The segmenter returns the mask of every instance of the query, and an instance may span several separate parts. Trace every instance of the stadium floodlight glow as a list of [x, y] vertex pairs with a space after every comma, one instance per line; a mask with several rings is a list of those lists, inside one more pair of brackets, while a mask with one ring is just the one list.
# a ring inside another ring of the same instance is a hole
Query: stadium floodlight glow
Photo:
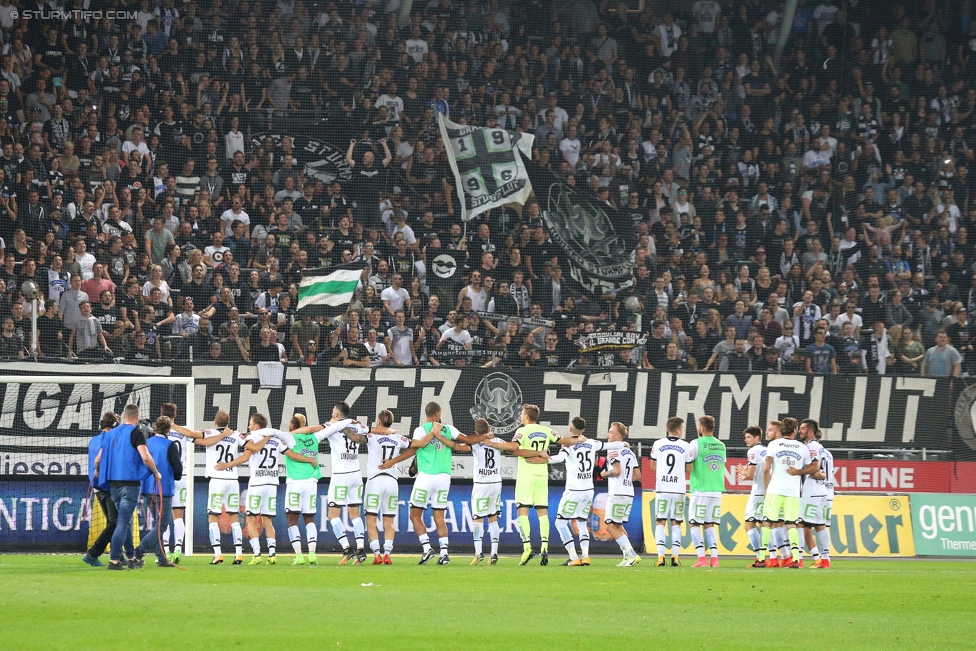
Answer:
[[[187, 428], [194, 429], [195, 400], [194, 395], [194, 379], [190, 377], [166, 376], [128, 376], [124, 375], [104, 376], [86, 376], [80, 375], [68, 376], [31, 374], [33, 375], [0, 375], [0, 384], [46, 384], [69, 385], [132, 385], [136, 387], [143, 386], [185, 386], [185, 404], [181, 406]], [[184, 470], [184, 474], [187, 479], [187, 492], [185, 520], [188, 524], [185, 532], [184, 555], [193, 555], [194, 477], [194, 454], [191, 449], [190, 462]], [[91, 434], [96, 434], [94, 429]]]

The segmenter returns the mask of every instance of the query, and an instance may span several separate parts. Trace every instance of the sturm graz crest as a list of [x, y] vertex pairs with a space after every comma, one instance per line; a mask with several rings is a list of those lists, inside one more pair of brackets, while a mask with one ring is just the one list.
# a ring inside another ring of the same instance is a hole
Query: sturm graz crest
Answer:
[[627, 287], [632, 283], [634, 252], [629, 248], [626, 236], [617, 232], [604, 206], [564, 183], [557, 182], [550, 185], [548, 192], [548, 199], [543, 215], [554, 242], [560, 245], [569, 262], [571, 276], [588, 291], [595, 293]]
[[276, 147], [280, 147], [281, 140], [285, 137], [291, 138], [298, 163], [304, 165], [305, 171], [309, 177], [322, 181], [327, 185], [337, 181], [344, 184], [350, 183], [353, 175], [352, 169], [345, 160], [345, 154], [342, 149], [318, 139], [284, 133], [265, 132], [252, 136], [252, 146], [256, 148], [268, 137], [272, 138]]
[[523, 398], [521, 390], [516, 381], [504, 373], [493, 373], [483, 378], [474, 392], [474, 404], [469, 411], [473, 419], [484, 418], [488, 423], [494, 434], [499, 435], [509, 434], [517, 429], [520, 425], [520, 415], [523, 404]]

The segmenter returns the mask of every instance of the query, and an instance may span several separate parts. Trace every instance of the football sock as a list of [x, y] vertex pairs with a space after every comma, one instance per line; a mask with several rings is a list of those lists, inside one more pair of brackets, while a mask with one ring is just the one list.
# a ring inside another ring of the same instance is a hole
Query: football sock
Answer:
[[472, 532], [474, 545], [474, 552], [476, 556], [483, 554], [483, 547], [484, 525], [483, 521], [479, 520], [473, 524]]
[[767, 551], [767, 546], [771, 557], [773, 550], [773, 545], [771, 541], [771, 536], [772, 530], [768, 527], [762, 527], [761, 532], [760, 545], [757, 549], [757, 556], [760, 561], [764, 561]]
[[259, 538], [250, 538], [249, 542], [254, 556], [260, 556], [260, 542]]
[[698, 557], [703, 559], [705, 556], [705, 550], [703, 538], [700, 526], [692, 526], [691, 531], [692, 540]]
[[585, 521], [579, 530], [579, 538], [581, 554], [583, 558], [588, 558], [589, 556], [590, 536]]
[[616, 542], [622, 551], [625, 556], [629, 556], [634, 554], [634, 551], [632, 547], [626, 534], [622, 534], [620, 537], [616, 538]]
[[307, 546], [310, 554], [315, 554], [317, 543], [317, 527], [314, 521], [312, 522], [307, 522], [305, 528], [306, 532]]
[[753, 528], [748, 530], [748, 536], [750, 544], [754, 551], [757, 559], [760, 559], [762, 544], [762, 534], [758, 528]]
[[384, 541], [384, 553], [388, 554], [392, 553], [394, 542], [391, 534], [391, 537]]
[[302, 552], [301, 547], [301, 536], [299, 526], [288, 526], [288, 533], [291, 544], [296, 555], [301, 555]]
[[365, 527], [362, 518], [358, 517], [352, 520], [353, 527], [357, 550], [363, 550], [364, 548]]
[[185, 523], [183, 518], [178, 518], [173, 520], [173, 524], [174, 548], [182, 553], [185, 531]]
[[370, 549], [372, 553], [376, 554], [380, 554], [380, 544], [378, 539], [370, 541]]
[[441, 558], [448, 555], [449, 540], [447, 536], [439, 537], [440, 554]]
[[517, 528], [524, 547], [527, 549], [531, 547], [530, 528], [528, 515], [519, 515], [517, 519]]
[[541, 544], [542, 551], [547, 552], [549, 547], [550, 523], [547, 513], [546, 515], [539, 515], [540, 526]]
[[799, 533], [797, 529], [789, 527], [788, 532], [789, 545], [792, 556], [794, 562], [799, 561], [801, 557], [799, 547]]
[[565, 545], [574, 540], [571, 528], [569, 522], [566, 520], [557, 518], [556, 523], [556, 528], [562, 543]]
[[500, 535], [500, 527], [497, 521], [489, 521], [488, 526], [489, 536], [491, 544], [491, 554], [497, 554]]
[[655, 528], [655, 534], [657, 550], [658, 557], [663, 557], [666, 552], [666, 525], [662, 524], [657, 524]]
[[[776, 530], [778, 533], [778, 543], [777, 545], [780, 558], [785, 559], [790, 556], [790, 540], [787, 527], [780, 527]], [[795, 529], [791, 530], [795, 532]]]
[[276, 556], [276, 538], [267, 538], [266, 540], [268, 548], [269, 556]]
[[425, 533], [419, 536], [419, 541], [422, 546], [423, 553], [426, 554], [431, 550], [431, 546], [429, 540], [429, 535]]
[[705, 529], [705, 537], [707, 541], [709, 549], [710, 558], [718, 558], [717, 531], [713, 526], [709, 528]]
[[819, 545], [821, 552], [821, 558], [825, 560], [829, 560], [830, 550], [830, 532], [829, 527], [817, 532], [817, 534], [819, 541]]
[[241, 556], [243, 551], [243, 541], [242, 528], [239, 522], [234, 522], [231, 526], [235, 549], [236, 556]]
[[349, 550], [349, 544], [346, 536], [345, 527], [340, 518], [337, 517], [330, 520], [330, 524], [334, 534], [344, 551]]
[[213, 550], [215, 558], [221, 555], [221, 535], [218, 522], [211, 522], [208, 527], [210, 536], [210, 540]]
[[672, 556], [675, 557], [679, 556], [682, 542], [681, 525], [672, 524], [671, 528], [672, 544]]

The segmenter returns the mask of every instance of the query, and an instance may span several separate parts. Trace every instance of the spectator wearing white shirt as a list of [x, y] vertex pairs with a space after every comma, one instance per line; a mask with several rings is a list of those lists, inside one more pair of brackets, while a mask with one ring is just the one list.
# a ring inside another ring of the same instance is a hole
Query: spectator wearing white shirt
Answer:
[[377, 331], [371, 327], [367, 333], [367, 339], [364, 344], [369, 356], [371, 368], [383, 365], [387, 362], [390, 356], [386, 347], [383, 342], [378, 341], [377, 336]]
[[212, 234], [212, 244], [204, 249], [204, 256], [203, 263], [210, 267], [217, 267], [223, 263], [224, 254], [231, 249], [223, 245], [224, 236], [222, 232], [218, 230]]
[[396, 311], [409, 308], [410, 302], [409, 293], [406, 289], [402, 287], [402, 276], [397, 273], [392, 275], [390, 286], [386, 288], [381, 292], [380, 297], [384, 307], [384, 315], [388, 321], [392, 323], [394, 319]]
[[221, 227], [224, 231], [224, 237], [233, 237], [232, 224], [236, 221], [240, 221], [244, 223], [245, 227], [245, 237], [250, 238], [250, 219], [248, 214], [242, 208], [243, 202], [240, 196], [233, 196], [231, 207], [222, 213], [220, 217]]
[[563, 157], [570, 166], [575, 170], [579, 161], [581, 149], [581, 143], [577, 136], [577, 128], [575, 124], [570, 124], [568, 128], [566, 137], [559, 143], [559, 148], [562, 153]]

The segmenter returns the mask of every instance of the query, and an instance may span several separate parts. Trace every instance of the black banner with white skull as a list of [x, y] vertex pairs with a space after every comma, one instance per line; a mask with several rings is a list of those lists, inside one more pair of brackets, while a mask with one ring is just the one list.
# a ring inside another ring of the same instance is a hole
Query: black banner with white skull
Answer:
[[[443, 420], [470, 434], [475, 418], [485, 418], [498, 435], [509, 438], [518, 427], [522, 405], [537, 404], [542, 411], [541, 422], [565, 433], [573, 416], [584, 416], [589, 437], [605, 437], [611, 423], [618, 420], [628, 426], [633, 440], [652, 440], [665, 436], [665, 421], [675, 415], [691, 423], [703, 414], [716, 417], [718, 437], [738, 444], [745, 427], [787, 417], [818, 419], [831, 449], [892, 447], [972, 452], [963, 440], [951, 433], [952, 397], [949, 380], [914, 377], [767, 375], [641, 371], [611, 368], [576, 371], [532, 369], [418, 368], [286, 367], [281, 388], [262, 388], [256, 366], [173, 363], [173, 375], [192, 374], [195, 379], [194, 424], [201, 429], [210, 426], [218, 409], [229, 413], [232, 426], [243, 429], [252, 413], [267, 414], [271, 426], [286, 429], [294, 412], [306, 413], [309, 425], [329, 421], [334, 403], [346, 401], [354, 418], [372, 425], [381, 409], [393, 410], [396, 429], [408, 435], [424, 421], [424, 408], [429, 401], [441, 404]], [[38, 378], [29, 384], [3, 386], [0, 417], [0, 474], [85, 474], [87, 443], [105, 409], [120, 410], [128, 401], [135, 401], [154, 418], [163, 399], [180, 403], [182, 387], [125, 385], [123, 376], [116, 385], [56, 385]], [[120, 373], [138, 373], [136, 365], [120, 365]]]
[[542, 217], [552, 240], [561, 250], [561, 257], [568, 261], [568, 275], [585, 291], [595, 296], [632, 286], [635, 257], [631, 218], [621, 213], [605, 202], [601, 201], [587, 189], [570, 186], [554, 175], [535, 165], [528, 165], [528, 171], [540, 205]]
[[315, 180], [322, 180], [327, 186], [337, 181], [345, 185], [351, 182], [353, 175], [352, 169], [345, 159], [345, 150], [322, 140], [304, 135], [276, 132], [264, 132], [252, 136], [251, 143], [254, 147], [260, 147], [269, 136], [273, 140], [275, 147], [280, 149], [282, 141], [286, 137], [291, 139], [297, 170], [303, 169], [308, 177]]

